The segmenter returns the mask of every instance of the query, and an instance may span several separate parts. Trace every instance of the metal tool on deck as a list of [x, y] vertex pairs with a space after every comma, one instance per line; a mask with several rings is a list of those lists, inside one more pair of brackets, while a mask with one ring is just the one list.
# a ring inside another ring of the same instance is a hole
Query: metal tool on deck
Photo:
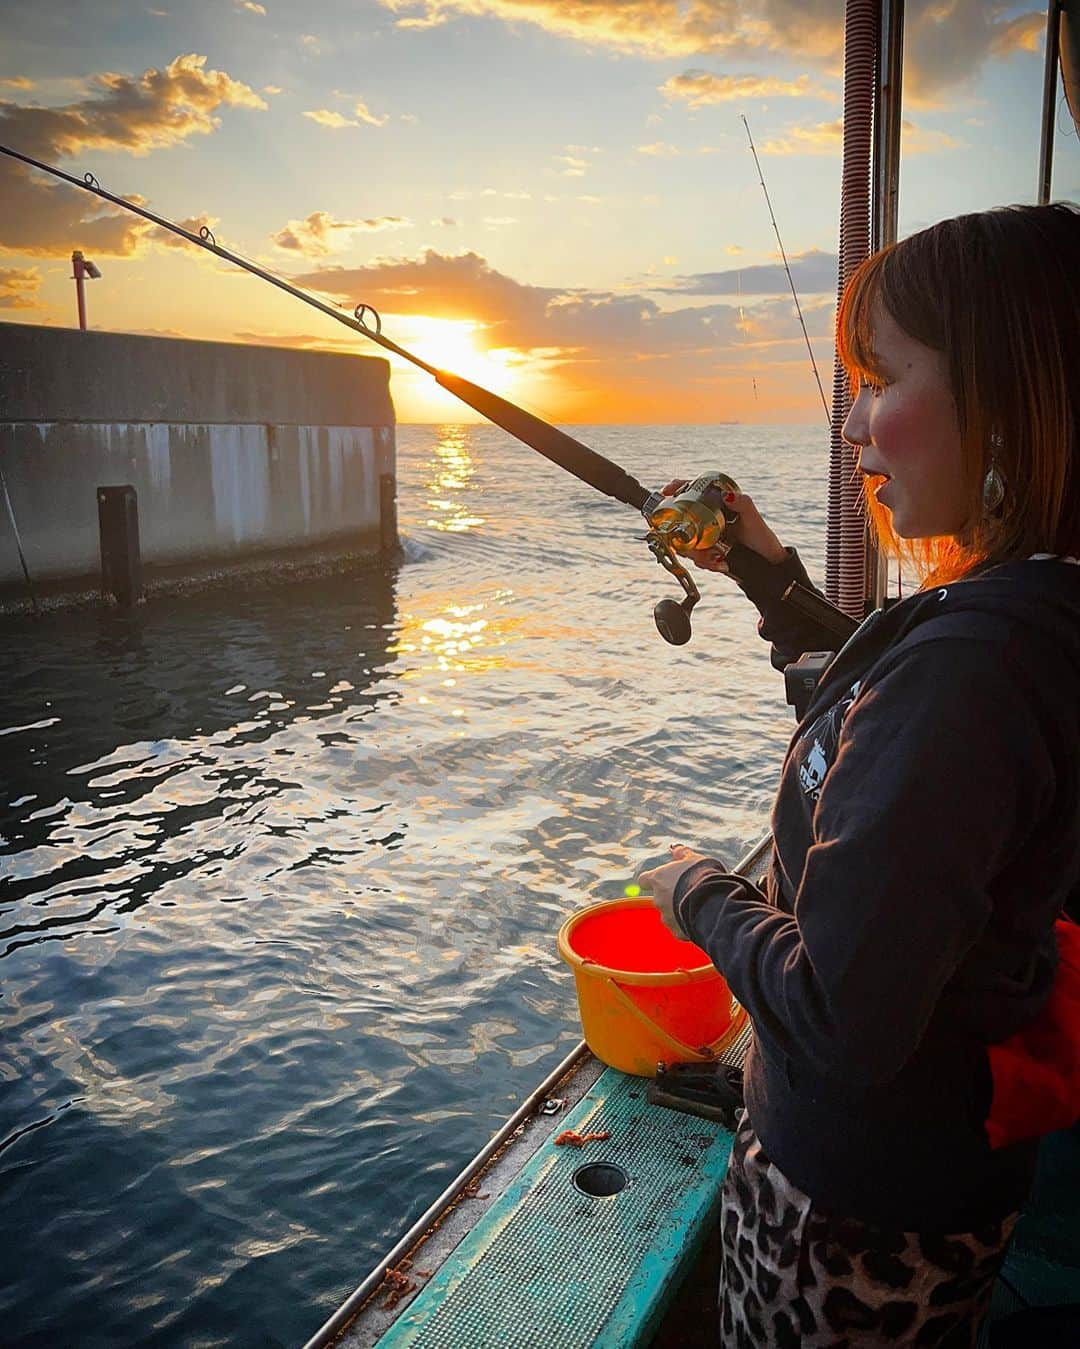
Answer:
[[[714, 545], [738, 517], [723, 504], [724, 493], [737, 489], [732, 479], [717, 471], [702, 475], [674, 498], [650, 491], [615, 463], [517, 405], [461, 377], [430, 364], [383, 335], [380, 314], [363, 302], [349, 314], [303, 291], [255, 263], [221, 246], [205, 224], [196, 234], [170, 220], [102, 188], [92, 173], [80, 178], [1, 144], [0, 153], [103, 199], [199, 246], [286, 292], [430, 374], [439, 385], [523, 443], [599, 491], [640, 511], [650, 526], [644, 538], [658, 563], [674, 576], [684, 591], [683, 600], [661, 599], [653, 609], [658, 631], [669, 644], [684, 645], [691, 637], [690, 613], [701, 594], [678, 556]], [[806, 617], [817, 621], [830, 636], [845, 641], [857, 625], [844, 613], [799, 584], [780, 586], [769, 563], [747, 547], [732, 542], [725, 556], [730, 573], [761, 597], [793, 605]]]

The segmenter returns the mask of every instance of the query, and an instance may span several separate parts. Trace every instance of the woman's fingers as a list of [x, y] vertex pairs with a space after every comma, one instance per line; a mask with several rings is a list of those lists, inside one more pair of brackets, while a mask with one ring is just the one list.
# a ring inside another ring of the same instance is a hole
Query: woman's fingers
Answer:
[[739, 516], [736, 523], [728, 528], [729, 541], [738, 542], [758, 553], [771, 563], [776, 563], [786, 559], [786, 550], [759, 512], [751, 496], [740, 492], [731, 492], [725, 499], [725, 505]]
[[674, 479], [660, 489], [662, 496], [672, 496], [676, 495], [689, 485], [690, 479]]
[[726, 574], [730, 571], [726, 560], [727, 546], [698, 550], [692, 550], [685, 555], [699, 568]]

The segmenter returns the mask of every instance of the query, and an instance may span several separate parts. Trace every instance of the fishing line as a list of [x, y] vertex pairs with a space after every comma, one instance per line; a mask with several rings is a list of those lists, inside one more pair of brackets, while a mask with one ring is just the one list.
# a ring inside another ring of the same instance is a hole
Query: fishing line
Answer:
[[[170, 220], [102, 188], [92, 172], [80, 178], [1, 144], [1, 153], [88, 192], [206, 250], [275, 286], [430, 374], [437, 383], [505, 431], [596, 490], [641, 512], [650, 527], [644, 538], [657, 561], [676, 579], [684, 593], [683, 601], [662, 600], [653, 608], [657, 628], [666, 641], [679, 646], [690, 639], [690, 612], [701, 595], [679, 558], [697, 549], [710, 548], [738, 518], [725, 503], [738, 486], [722, 472], [705, 473], [674, 498], [652, 492], [620, 466], [521, 407], [468, 380], [432, 365], [383, 335], [381, 316], [372, 306], [359, 302], [351, 316], [293, 285], [263, 267], [219, 245], [210, 227], [204, 223], [196, 234]], [[724, 543], [729, 572], [737, 579], [754, 586], [763, 597], [775, 591], [775, 599], [798, 607], [826, 630], [845, 640], [855, 625], [845, 614], [798, 583], [784, 584], [767, 561], [745, 545]]]
[[755, 147], [746, 116], [740, 117], [744, 124], [766, 202], [772, 224], [795, 305], [798, 318], [807, 348], [825, 414], [827, 425], [831, 426], [831, 415], [825, 395], [794, 283]]

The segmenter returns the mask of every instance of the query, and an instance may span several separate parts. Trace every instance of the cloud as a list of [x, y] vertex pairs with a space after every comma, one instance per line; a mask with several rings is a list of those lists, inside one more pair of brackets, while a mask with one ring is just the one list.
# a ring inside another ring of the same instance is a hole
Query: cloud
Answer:
[[356, 127], [360, 125], [359, 121], [350, 119], [335, 111], [326, 109], [304, 110], [301, 115], [328, 129], [342, 129], [348, 127]]
[[543, 312], [548, 302], [562, 292], [520, 283], [491, 268], [485, 259], [474, 252], [448, 256], [428, 248], [417, 258], [384, 259], [357, 268], [325, 267], [292, 278], [296, 284], [311, 287], [342, 300], [361, 301], [398, 315], [425, 315], [437, 318], [472, 319], [484, 324], [530, 327]]
[[273, 96], [280, 95], [283, 91], [281, 87], [273, 84], [268, 84], [263, 87], [262, 92], [268, 95]]
[[668, 101], [683, 100], [692, 108], [740, 100], [773, 97], [811, 97], [833, 101], [838, 97], [837, 91], [811, 85], [807, 74], [790, 81], [752, 74], [740, 75], [714, 75], [698, 68], [670, 78], [660, 87], [660, 91]]
[[[767, 140], [760, 148], [761, 153], [776, 156], [841, 154], [843, 142], [843, 125], [842, 118], [807, 126], [793, 125], [782, 135]], [[904, 118], [902, 125], [902, 153], [906, 155], [937, 152], [961, 148], [962, 142], [941, 131], [930, 130]]]
[[[325, 267], [291, 278], [295, 284], [319, 291], [351, 306], [361, 300], [384, 314], [406, 318], [416, 315], [471, 321], [481, 326], [483, 343], [490, 348], [557, 351], [579, 363], [630, 355], [659, 359], [682, 352], [711, 352], [752, 338], [758, 342], [787, 340], [791, 300], [765, 300], [756, 305], [720, 304], [668, 309], [645, 293], [621, 294], [532, 286], [500, 273], [475, 251], [449, 256], [428, 248], [419, 257], [382, 259], [358, 268]], [[676, 280], [664, 288], [684, 295], [737, 294], [735, 279], [725, 284], [722, 274]], [[745, 268], [743, 274], [761, 271], [755, 282], [756, 294], [788, 293], [781, 267]], [[835, 289], [836, 259], [810, 253], [795, 262], [809, 279], [812, 268], [831, 264], [828, 292]], [[808, 311], [831, 313], [831, 301], [803, 306]], [[751, 335], [745, 328], [747, 314], [756, 315], [757, 327]], [[832, 330], [822, 318], [822, 336], [828, 337]], [[783, 288], [776, 284], [775, 272], [779, 272]]]
[[308, 350], [346, 350], [355, 351], [358, 344], [365, 341], [359, 335], [339, 338], [321, 334], [299, 333], [263, 333], [245, 330], [233, 332], [233, 337], [239, 341], [250, 344]]
[[942, 131], [932, 130], [919, 126], [905, 118], [901, 125], [901, 156], [920, 153], [933, 153], [945, 150], [961, 148], [964, 143]]
[[374, 126], [379, 127], [384, 126], [389, 120], [389, 114], [378, 116], [370, 112], [366, 105], [363, 101], [359, 101], [355, 104], [354, 111], [354, 115], [360, 120]]
[[37, 295], [42, 279], [38, 269], [0, 268], [0, 308], [17, 309], [31, 309], [43, 307]]
[[[738, 58], [790, 52], [836, 75], [842, 67], [843, 7], [838, 0], [379, 0], [396, 15], [398, 27], [428, 28], [457, 17], [482, 16], [513, 23], [527, 22], [565, 38], [657, 60], [711, 55]], [[934, 102], [943, 91], [968, 83], [986, 62], [1036, 48], [1045, 23], [1045, 9], [1033, 7], [1016, 16], [1013, 0], [909, 0], [905, 14], [906, 90], [919, 101]]]
[[35, 82], [25, 77], [9, 77], [0, 80], [0, 85], [7, 87], [24, 91], [35, 88]]
[[555, 156], [556, 163], [565, 166], [559, 171], [564, 176], [582, 177], [591, 166], [589, 161], [575, 154], [567, 154]]
[[635, 147], [636, 153], [650, 157], [675, 157], [683, 153], [680, 149], [668, 143], [660, 142], [656, 142]]
[[326, 109], [303, 111], [303, 116], [329, 129], [341, 129], [347, 127], [357, 127], [364, 123], [377, 127], [383, 127], [389, 120], [389, 115], [377, 116], [371, 112], [363, 101], [357, 101], [354, 108], [352, 120], [337, 112]]
[[808, 126], [792, 125], [784, 135], [767, 140], [760, 148], [762, 154], [781, 155], [839, 154], [842, 150], [843, 136], [843, 123], [841, 118]]
[[[121, 150], [137, 156], [183, 143], [193, 136], [210, 134], [221, 124], [216, 111], [225, 106], [266, 110], [267, 104], [251, 87], [219, 70], [206, 69], [206, 57], [191, 53], [176, 57], [164, 70], [148, 69], [139, 77], [110, 73], [93, 76], [90, 94], [76, 102], [48, 107], [0, 101], [0, 140], [36, 158], [54, 162], [85, 150]], [[105, 254], [130, 255], [151, 227], [124, 213], [104, 207], [79, 191], [47, 181], [38, 171], [6, 159], [0, 166], [0, 194], [6, 206], [0, 217], [0, 248], [34, 256], [62, 256], [76, 246]]]
[[[790, 289], [782, 262], [775, 262], [675, 278], [654, 289], [686, 295], [785, 295]], [[789, 258], [789, 265], [798, 294], [831, 294], [837, 289], [838, 259], [836, 255], [814, 249]]]
[[[680, 295], [599, 292], [524, 284], [497, 270], [475, 251], [452, 256], [429, 249], [414, 257], [383, 258], [357, 268], [323, 266], [289, 279], [352, 307], [359, 301], [379, 309], [387, 335], [424, 357], [421, 335], [410, 341], [410, 319], [415, 316], [468, 321], [478, 350], [500, 350], [511, 365], [527, 366], [531, 376], [544, 381], [542, 394], [530, 395], [544, 416], [557, 421], [656, 420], [658, 412], [675, 420], [711, 422], [749, 404], [752, 373], [760, 380], [766, 371], [776, 375], [773, 388], [765, 389], [760, 411], [772, 419], [803, 420], [816, 413], [816, 390], [806, 375], [805, 348], [789, 294], [750, 301], [682, 304]], [[808, 295], [802, 301], [807, 328], [822, 363], [831, 359], [834, 299]], [[248, 331], [235, 334], [240, 340], [291, 346], [361, 350], [346, 339], [301, 333], [264, 335]]]
[[[151, 227], [149, 232], [157, 244], [166, 247], [185, 249], [196, 247], [188, 241], [170, 231], [157, 227]], [[176, 222], [190, 234], [199, 235], [203, 229], [212, 232], [214, 226], [220, 222], [218, 218], [203, 214], [195, 217], [186, 218]]]
[[354, 220], [336, 220], [326, 211], [315, 211], [303, 220], [290, 220], [285, 227], [270, 237], [277, 248], [311, 257], [328, 256], [336, 247], [347, 245], [355, 233], [411, 228], [413, 223], [407, 218], [392, 216]]
[[265, 6], [255, 0], [238, 0], [238, 8], [250, 13], [260, 16], [267, 16], [267, 10]]

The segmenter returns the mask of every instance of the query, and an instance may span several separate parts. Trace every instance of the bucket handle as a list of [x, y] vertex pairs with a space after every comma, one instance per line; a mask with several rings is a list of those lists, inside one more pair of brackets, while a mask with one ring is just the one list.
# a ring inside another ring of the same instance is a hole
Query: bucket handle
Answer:
[[[609, 976], [604, 980], [621, 1004], [643, 1023], [648, 1029], [682, 1056], [678, 1061], [706, 1061], [708, 1056], [718, 1055], [726, 1046], [742, 1024], [736, 1014], [732, 1016], [724, 1033], [707, 1046], [691, 1047], [672, 1035], [649, 1016], [630, 998], [616, 981]], [[707, 1050], [707, 1055], [702, 1053], [702, 1049]]]

